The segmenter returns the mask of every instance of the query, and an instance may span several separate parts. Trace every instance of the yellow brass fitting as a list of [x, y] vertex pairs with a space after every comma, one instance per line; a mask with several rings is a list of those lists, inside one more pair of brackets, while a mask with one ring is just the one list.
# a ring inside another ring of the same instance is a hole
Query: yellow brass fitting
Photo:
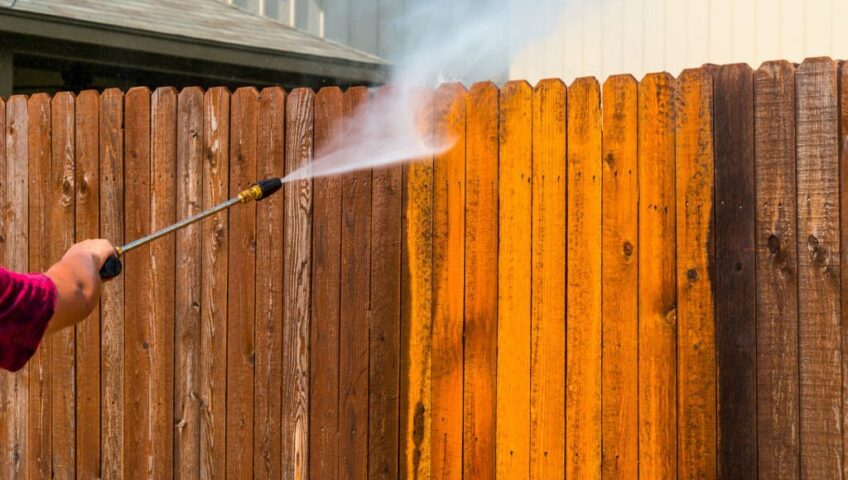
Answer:
[[261, 187], [257, 185], [254, 185], [249, 188], [242, 191], [238, 194], [239, 202], [243, 204], [258, 200], [262, 197], [262, 191]]

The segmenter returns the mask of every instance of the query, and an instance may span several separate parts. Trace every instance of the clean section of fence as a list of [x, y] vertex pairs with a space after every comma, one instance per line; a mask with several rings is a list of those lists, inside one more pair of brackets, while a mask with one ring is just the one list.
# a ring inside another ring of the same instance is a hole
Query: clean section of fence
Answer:
[[[848, 67], [827, 59], [811, 59], [798, 66], [783, 62], [708, 67], [636, 80], [629, 76], [561, 82], [447, 85], [426, 93], [419, 127], [456, 141], [448, 151], [401, 166], [288, 184], [281, 195], [233, 209], [126, 255], [124, 275], [107, 284], [99, 309], [86, 322], [49, 338], [19, 374], [0, 374], [0, 478], [27, 478], [546, 479], [555, 478], [842, 478], [848, 469], [848, 344], [843, 318], [848, 312], [848, 168], [841, 153], [848, 134]], [[44, 270], [76, 240], [101, 236], [120, 244], [232, 196], [257, 178], [282, 174], [307, 162], [334, 138], [350, 134], [341, 120], [371, 100], [367, 90], [186, 90], [140, 89], [0, 99], [0, 203], [0, 264], [16, 270]]]

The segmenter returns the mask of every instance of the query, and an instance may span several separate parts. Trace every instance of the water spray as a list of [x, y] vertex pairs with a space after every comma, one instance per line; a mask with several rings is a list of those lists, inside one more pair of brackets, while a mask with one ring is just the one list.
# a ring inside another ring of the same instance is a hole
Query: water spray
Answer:
[[265, 199], [280, 189], [283, 184], [281, 178], [273, 177], [258, 181], [232, 198], [169, 226], [138, 239], [125, 244], [116, 248], [116, 254], [108, 259], [100, 270], [100, 276], [104, 279], [110, 279], [119, 275], [122, 270], [122, 264], [120, 258], [129, 251], [176, 231], [223, 210], [228, 209], [237, 204], [244, 204]]

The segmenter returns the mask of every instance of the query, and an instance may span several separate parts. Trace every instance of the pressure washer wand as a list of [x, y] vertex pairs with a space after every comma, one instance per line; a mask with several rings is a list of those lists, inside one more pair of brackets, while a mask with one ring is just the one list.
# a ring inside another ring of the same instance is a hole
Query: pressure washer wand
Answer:
[[242, 191], [236, 196], [228, 200], [180, 221], [174, 224], [116, 248], [116, 255], [109, 258], [100, 270], [100, 276], [104, 279], [112, 279], [121, 273], [122, 267], [120, 257], [129, 251], [180, 229], [237, 204], [241, 204], [263, 200], [277, 191], [282, 187], [282, 179], [273, 177], [259, 181], [247, 189]]

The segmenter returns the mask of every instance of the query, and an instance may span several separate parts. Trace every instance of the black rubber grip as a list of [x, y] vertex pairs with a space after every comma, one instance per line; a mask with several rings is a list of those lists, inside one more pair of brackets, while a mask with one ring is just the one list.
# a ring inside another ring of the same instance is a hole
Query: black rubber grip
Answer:
[[274, 193], [281, 189], [283, 184], [280, 178], [273, 177], [258, 181], [255, 185], [259, 186], [262, 192], [262, 195], [259, 199], [260, 201], [270, 196]]
[[100, 277], [105, 280], [111, 279], [118, 276], [122, 270], [122, 264], [120, 259], [116, 256], [110, 256], [106, 261], [102, 267], [100, 271]]

